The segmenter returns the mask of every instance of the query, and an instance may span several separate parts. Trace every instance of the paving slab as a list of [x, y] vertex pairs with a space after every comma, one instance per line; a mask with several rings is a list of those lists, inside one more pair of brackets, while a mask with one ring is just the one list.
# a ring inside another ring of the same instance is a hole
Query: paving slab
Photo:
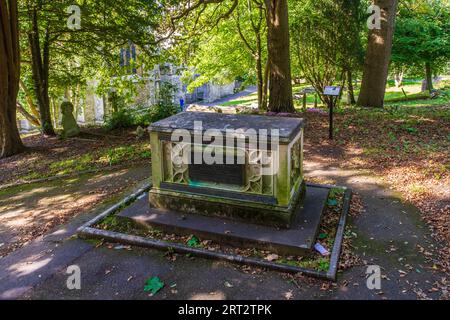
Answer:
[[229, 219], [168, 211], [150, 208], [148, 197], [143, 197], [119, 213], [118, 217], [125, 219], [150, 228], [156, 227], [170, 233], [186, 235], [194, 234], [199, 237], [234, 246], [256, 248], [264, 250], [272, 250], [281, 254], [296, 254], [303, 255], [311, 253], [321, 220], [330, 189], [316, 186], [307, 186], [304, 205], [297, 208], [295, 221], [290, 229], [279, 229], [268, 226], [258, 225]]

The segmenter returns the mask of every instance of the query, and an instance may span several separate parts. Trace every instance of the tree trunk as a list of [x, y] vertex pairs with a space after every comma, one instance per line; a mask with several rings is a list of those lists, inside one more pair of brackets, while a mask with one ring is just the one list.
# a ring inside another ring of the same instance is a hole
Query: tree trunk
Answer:
[[290, 61], [290, 47], [289, 28], [288, 9], [287, 0], [266, 0], [267, 11], [268, 41], [268, 54], [270, 61], [269, 91], [270, 93], [268, 109], [273, 112], [295, 112], [293, 100]]
[[270, 61], [271, 60], [267, 59], [265, 68], [264, 73], [263, 83], [262, 94], [262, 106], [260, 107], [264, 110], [267, 110], [268, 108], [268, 91], [269, 75], [270, 65]]
[[349, 68], [347, 71], [347, 75], [348, 93], [348, 100], [349, 104], [354, 105], [356, 102], [354, 92], [353, 81], [353, 77], [352, 72]]
[[34, 85], [34, 89], [38, 104], [42, 129], [43, 133], [46, 135], [55, 135], [55, 134], [51, 119], [50, 106], [50, 101], [48, 92], [49, 80], [49, 51], [50, 47], [49, 36], [49, 31], [46, 30], [43, 42], [43, 49], [41, 54], [41, 47], [37, 13], [37, 9], [35, 8], [30, 10], [31, 26], [31, 30], [28, 35], [29, 43], [31, 51], [32, 63], [32, 72]]
[[17, 111], [21, 113], [28, 121], [34, 125], [39, 127], [40, 125], [39, 119], [34, 116], [27, 111], [19, 102], [17, 102], [16, 107], [17, 107]]
[[373, 3], [381, 8], [381, 28], [370, 30], [369, 33], [368, 45], [365, 60], [361, 90], [357, 104], [365, 107], [383, 107], [388, 73], [388, 69], [391, 55], [392, 43], [394, 31], [395, 19], [398, 0], [375, 0]]
[[261, 37], [260, 34], [255, 32], [256, 40], [256, 54], [255, 58], [256, 62], [257, 82], [258, 100], [258, 107], [260, 110], [264, 110], [263, 107], [263, 96], [264, 96], [263, 92], [264, 82], [262, 55]]
[[433, 87], [432, 72], [431, 64], [430, 62], [426, 62], [425, 66], [426, 76], [426, 90], [430, 91], [430, 93], [432, 89], [433, 91]]
[[[24, 93], [27, 104], [33, 116], [37, 118], [40, 118], [40, 115], [36, 105], [34, 103], [33, 98], [30, 92], [25, 84], [22, 80], [19, 80], [19, 83], [20, 87]], [[40, 123], [38, 126], [40, 127]]]
[[0, 158], [7, 157], [19, 153], [25, 149], [23, 144], [17, 127], [16, 108], [17, 97], [19, 88], [20, 66], [20, 54], [19, 41], [17, 1], [13, 0], [0, 0], [0, 90]]
[[262, 62], [260, 57], [257, 57], [256, 61], [257, 83], [258, 106], [259, 110], [263, 110], [263, 81], [264, 83], [263, 77]]

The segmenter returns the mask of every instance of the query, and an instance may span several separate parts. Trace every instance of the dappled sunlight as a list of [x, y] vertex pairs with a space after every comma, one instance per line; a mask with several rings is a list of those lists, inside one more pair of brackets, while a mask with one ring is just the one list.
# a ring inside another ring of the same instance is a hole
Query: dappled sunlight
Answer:
[[383, 46], [385, 42], [383, 37], [377, 34], [375, 34], [371, 37], [373, 37], [374, 41], [375, 44], [381, 46]]
[[33, 273], [41, 269], [47, 265], [52, 259], [51, 258], [47, 258], [42, 260], [28, 263], [20, 263], [12, 265], [7, 269], [12, 272], [17, 277], [25, 276]]
[[67, 234], [68, 230], [66, 228], [62, 228], [60, 229], [55, 231], [50, 234], [53, 236], [62, 236], [66, 234]]
[[25, 191], [18, 190], [18, 191], [15, 196], [10, 196], [8, 199], [8, 201], [18, 201], [22, 199], [25, 199], [37, 193], [46, 193], [50, 191], [50, 190], [54, 188], [53, 186], [49, 186], [47, 187], [40, 187], [33, 189]]
[[[147, 175], [142, 174], [142, 168], [130, 170], [122, 170], [115, 172], [101, 173], [86, 175], [81, 178], [73, 178], [25, 186], [23, 191], [19, 191], [15, 197], [9, 197], [7, 188], [0, 195], [0, 209], [2, 213], [0, 216], [1, 230], [10, 240], [0, 248], [0, 257], [19, 248], [33, 239], [46, 233], [81, 213], [87, 213], [100, 203], [105, 200], [121, 193], [125, 188], [130, 187], [135, 183], [144, 179]], [[17, 192], [13, 187], [10, 192]]]
[[1, 212], [2, 212], [0, 216], [0, 221], [4, 220], [13, 219], [22, 215], [27, 212], [26, 211], [24, 208], [16, 210], [8, 210], [9, 208], [0, 207]]
[[21, 286], [10, 289], [0, 293], [0, 299], [5, 299], [5, 300], [9, 299], [13, 299], [19, 296], [24, 292], [29, 289], [31, 288], [29, 287], [24, 286]]
[[216, 291], [212, 292], [206, 293], [200, 293], [194, 294], [187, 300], [226, 300], [226, 294], [221, 291]]
[[2, 224], [7, 227], [11, 228], [26, 227], [34, 220], [33, 217], [20, 215], [15, 215], [10, 217], [10, 220], [8, 220], [4, 222], [2, 220]]
[[[380, 185], [388, 188], [404, 201], [410, 202], [420, 210], [423, 218], [433, 230], [433, 236], [450, 244], [450, 204], [450, 173], [448, 159], [448, 140], [450, 129], [446, 121], [448, 112], [446, 107], [429, 107], [425, 109], [399, 109], [393, 113], [382, 110], [348, 110], [343, 114], [337, 114], [335, 126], [338, 130], [334, 141], [328, 141], [326, 134], [328, 117], [309, 114], [305, 114], [310, 129], [305, 132], [305, 168], [307, 180], [312, 182], [350, 185], [359, 181], [358, 188], [364, 189], [382, 197]], [[345, 175], [339, 169], [345, 170]]]
[[73, 200], [73, 196], [70, 194], [64, 194], [60, 195], [56, 195], [50, 198], [45, 198], [38, 201], [37, 204], [41, 206], [48, 206], [57, 205], [60, 203], [65, 203]]

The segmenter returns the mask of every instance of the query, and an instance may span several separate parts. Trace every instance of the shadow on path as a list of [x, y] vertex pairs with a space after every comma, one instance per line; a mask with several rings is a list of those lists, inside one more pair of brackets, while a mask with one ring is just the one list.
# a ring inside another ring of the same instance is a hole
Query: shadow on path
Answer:
[[[350, 187], [360, 194], [365, 205], [365, 211], [351, 222], [351, 232], [356, 233], [355, 250], [367, 265], [380, 265], [383, 275], [381, 290], [369, 290], [366, 285], [366, 266], [358, 266], [339, 274], [338, 284], [332, 284], [327, 282], [225, 263], [180, 255], [171, 258], [156, 250], [107, 245], [84, 241], [71, 237], [78, 226], [95, 214], [93, 213], [74, 220], [63, 228], [0, 260], [0, 298], [55, 299], [229, 299], [235, 300], [250, 299], [284, 299], [291, 294], [294, 299], [390, 299], [445, 298], [442, 280], [445, 275], [433, 270], [433, 262], [426, 258], [439, 246], [429, 237], [429, 232], [415, 208], [404, 204], [390, 191], [379, 184], [376, 178], [366, 175], [360, 171], [342, 170], [321, 164], [306, 162], [307, 177], [330, 180]], [[79, 265], [82, 273], [81, 290], [68, 290], [66, 286], [67, 275], [66, 270], [69, 265]], [[150, 297], [143, 289], [146, 279], [158, 275], [167, 286], [154, 297]]]

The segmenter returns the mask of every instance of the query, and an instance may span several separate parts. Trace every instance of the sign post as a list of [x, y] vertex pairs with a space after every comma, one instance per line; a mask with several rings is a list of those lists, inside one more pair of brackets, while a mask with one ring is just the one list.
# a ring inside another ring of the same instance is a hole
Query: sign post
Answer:
[[326, 86], [324, 90], [324, 96], [330, 96], [331, 101], [329, 104], [329, 139], [332, 140], [333, 138], [333, 109], [337, 102], [339, 98], [341, 90], [341, 86]]

